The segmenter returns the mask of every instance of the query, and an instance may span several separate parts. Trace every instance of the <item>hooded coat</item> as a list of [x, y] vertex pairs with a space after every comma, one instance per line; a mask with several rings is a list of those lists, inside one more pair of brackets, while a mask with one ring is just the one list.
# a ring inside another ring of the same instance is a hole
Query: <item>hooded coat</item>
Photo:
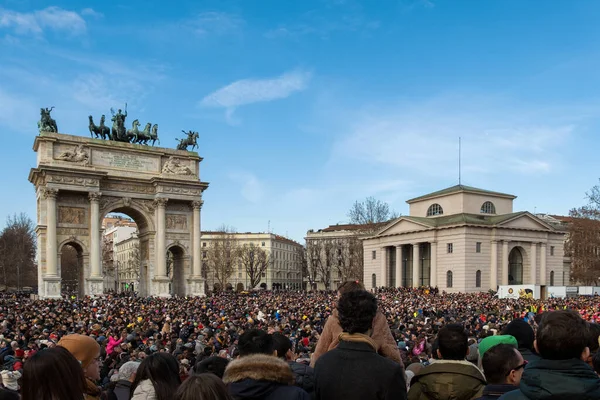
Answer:
[[[398, 347], [393, 337], [386, 318], [381, 311], [378, 311], [373, 321], [373, 328], [371, 338], [378, 345], [376, 349], [377, 353], [399, 364], [404, 368]], [[314, 354], [312, 355], [310, 367], [314, 367], [319, 357], [328, 351], [336, 348], [339, 343], [339, 336], [343, 331], [340, 325], [337, 310], [334, 310], [327, 320], [318, 342]]]
[[475, 399], [482, 396], [486, 381], [482, 372], [474, 365], [467, 361], [441, 360], [437, 360], [426, 367], [421, 369], [412, 379], [410, 389], [408, 395], [408, 400], [468, 400]]
[[229, 363], [224, 376], [223, 381], [227, 386], [232, 397], [236, 400], [310, 400], [310, 396], [303, 390], [298, 387], [294, 386], [295, 381], [294, 376], [290, 367], [286, 362], [273, 356], [258, 354], [242, 357]]
[[508, 393], [502, 396], [500, 400], [539, 400], [572, 399], [583, 400], [600, 399], [600, 379], [590, 366], [578, 359], [562, 360], [554, 360], [540, 359], [527, 365], [522, 376], [519, 389]]

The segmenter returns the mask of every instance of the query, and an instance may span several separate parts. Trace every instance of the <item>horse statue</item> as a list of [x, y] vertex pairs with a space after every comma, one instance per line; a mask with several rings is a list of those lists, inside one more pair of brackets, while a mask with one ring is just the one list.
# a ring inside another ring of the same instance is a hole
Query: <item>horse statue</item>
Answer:
[[154, 146], [157, 141], [160, 146], [160, 141], [158, 135], [158, 124], [154, 124], [151, 131], [150, 140], [152, 140], [152, 146]]
[[57, 125], [55, 120], [51, 118], [50, 114], [54, 107], [53, 105], [51, 108], [41, 108], [41, 118], [38, 124], [38, 128], [40, 133], [44, 131], [49, 132], [53, 132], [58, 133]]
[[96, 126], [93, 121], [93, 118], [90, 114], [89, 119], [89, 129], [91, 137], [95, 134], [96, 138], [100, 137], [105, 140], [107, 138], [112, 141], [112, 137], [109, 128], [105, 126], [105, 115], [102, 115], [100, 121], [100, 125]]
[[177, 147], [177, 150], [188, 150], [187, 148], [188, 146], [192, 146], [192, 151], [197, 147], [198, 147], [197, 143], [197, 139], [199, 136], [198, 132], [189, 131], [187, 132], [182, 130], [182, 132], [189, 136], [185, 139], [175, 139], [180, 141]]
[[150, 136], [151, 132], [150, 133], [151, 127], [151, 123], [147, 123], [143, 131], [138, 130], [137, 139], [135, 142], [137, 144], [143, 144], [145, 145], [150, 140]]
[[132, 123], [132, 129], [126, 131], [126, 137], [128, 142], [136, 143], [138, 141], [138, 137], [140, 132], [138, 128], [140, 125], [139, 119], [135, 119]]

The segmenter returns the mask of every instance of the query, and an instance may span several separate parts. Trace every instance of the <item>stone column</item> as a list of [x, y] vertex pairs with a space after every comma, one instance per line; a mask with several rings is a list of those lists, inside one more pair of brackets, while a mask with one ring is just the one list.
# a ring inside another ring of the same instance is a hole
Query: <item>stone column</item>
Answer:
[[498, 287], [498, 242], [495, 240], [491, 240], [491, 257], [490, 280], [490, 289], [497, 291]]
[[412, 245], [413, 247], [413, 270], [412, 287], [415, 288], [419, 286], [419, 245], [420, 244], [416, 243]]
[[401, 287], [402, 285], [402, 245], [398, 245], [400, 246], [396, 246], [396, 279], [395, 286], [397, 287]]
[[380, 273], [381, 277], [380, 282], [378, 286], [382, 287], [386, 287], [387, 285], [387, 276], [386, 272], [387, 270], [386, 266], [387, 262], [387, 256], [386, 247], [381, 247], [380, 250], [381, 255], [380, 266]]
[[45, 275], [49, 277], [58, 277], [57, 260], [58, 262], [57, 243], [57, 218], [56, 201], [58, 194], [58, 189], [46, 188], [43, 191], [43, 195], [46, 200], [46, 273]]
[[537, 270], [537, 243], [532, 241], [531, 246], [530, 268], [530, 284], [534, 285], [536, 284]]
[[502, 285], [508, 285], [509, 265], [508, 243], [508, 241], [504, 240], [502, 244]]
[[99, 204], [101, 193], [99, 192], [89, 192], [90, 208], [90, 260], [91, 278], [95, 278], [102, 277], [101, 264], [101, 254], [100, 225]]
[[159, 198], [155, 200], [156, 214], [156, 247], [155, 251], [156, 255], [155, 278], [167, 278], [166, 271], [166, 231], [165, 224], [166, 226], [165, 215], [166, 205], [168, 201], [168, 198]]
[[540, 256], [540, 285], [547, 285], [547, 244], [545, 243], [541, 243]]
[[193, 268], [192, 277], [201, 277], [201, 225], [200, 212], [202, 205], [202, 201], [193, 201], [191, 205], [192, 205], [193, 215]]
[[430, 245], [431, 258], [430, 263], [430, 286], [435, 287], [437, 286], [437, 273], [438, 275], [437, 268], [437, 242], [431, 242]]

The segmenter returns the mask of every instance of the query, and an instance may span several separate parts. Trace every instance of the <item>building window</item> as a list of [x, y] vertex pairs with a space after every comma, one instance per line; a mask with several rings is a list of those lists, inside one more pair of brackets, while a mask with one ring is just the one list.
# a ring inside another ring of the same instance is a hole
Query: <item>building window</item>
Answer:
[[377, 287], [376, 284], [376, 274], [372, 274], [372, 288], [376, 288]]
[[262, 277], [265, 278], [266, 276], [266, 274], [264, 273], [262, 273]]
[[376, 250], [373, 250], [372, 253], [372, 259], [375, 260], [376, 258]]
[[453, 275], [452, 271], [447, 271], [447, 280], [446, 284], [447, 288], [452, 288], [453, 286]]
[[554, 271], [551, 271], [550, 274], [550, 286], [554, 286]]
[[262, 247], [265, 247], [265, 243], [264, 240], [262, 243]]
[[485, 201], [487, 202], [484, 202], [481, 208], [480, 213], [485, 214], [496, 214], [496, 212], [495, 207], [493, 203], [489, 201]]
[[453, 243], [448, 243], [447, 246], [447, 253], [453, 253]]
[[238, 278], [242, 278], [242, 274], [240, 271], [238, 274]]
[[479, 288], [481, 287], [481, 270], [477, 270], [476, 273], [476, 287]]
[[481, 244], [483, 243], [479, 242], [476, 242], [476, 253], [481, 253]]
[[202, 247], [206, 247], [207, 243], [206, 245], [206, 242], [203, 242], [202, 245]]
[[443, 210], [441, 206], [439, 204], [435, 203], [428, 208], [427, 212], [427, 216], [432, 216], [443, 215]]
[[207, 251], [203, 251], [202, 254], [202, 258], [207, 258]]
[[552, 246], [550, 248], [550, 255], [553, 256], [554, 256], [554, 252], [555, 248], [556, 247]]

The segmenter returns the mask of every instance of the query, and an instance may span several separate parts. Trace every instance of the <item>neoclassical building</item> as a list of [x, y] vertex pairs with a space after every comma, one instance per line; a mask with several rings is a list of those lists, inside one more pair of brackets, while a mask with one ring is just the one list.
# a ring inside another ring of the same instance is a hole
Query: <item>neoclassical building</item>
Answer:
[[364, 239], [364, 282], [367, 287], [412, 287], [430, 285], [448, 292], [469, 292], [497, 290], [498, 285], [521, 284], [531, 284], [544, 286], [565, 285], [568, 281], [568, 272], [563, 264], [563, 245], [565, 232], [561, 227], [548, 223], [526, 211], [513, 212], [513, 201], [517, 196], [459, 185], [408, 200], [410, 215], [397, 218], [372, 236]]

